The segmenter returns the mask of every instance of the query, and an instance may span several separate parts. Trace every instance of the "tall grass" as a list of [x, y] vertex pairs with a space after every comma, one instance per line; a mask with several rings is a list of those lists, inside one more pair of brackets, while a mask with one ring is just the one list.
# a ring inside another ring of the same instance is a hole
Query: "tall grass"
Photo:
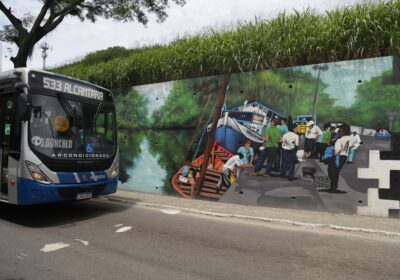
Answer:
[[227, 70], [234, 72], [262, 70], [266, 69], [373, 57], [400, 54], [400, 1], [389, 1], [376, 4], [358, 4], [320, 14], [307, 10], [290, 14], [281, 13], [271, 20], [260, 20], [243, 24], [224, 31], [216, 32], [211, 30], [207, 33], [177, 40], [165, 46], [153, 46], [125, 51], [118, 50], [118, 54], [113, 56], [114, 51], [109, 53], [102, 51], [101, 56], [92, 55], [87, 59], [80, 62], [54, 69], [57, 72], [91, 81], [109, 88], [116, 88], [120, 87], [220, 74]]

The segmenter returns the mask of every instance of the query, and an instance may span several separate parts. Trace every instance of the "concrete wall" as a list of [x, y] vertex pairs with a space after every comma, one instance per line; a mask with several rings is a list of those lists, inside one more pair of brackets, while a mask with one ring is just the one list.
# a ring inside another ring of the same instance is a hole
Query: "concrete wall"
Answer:
[[[312, 114], [314, 97], [316, 100], [316, 123], [321, 127], [328, 122], [344, 122], [350, 124], [352, 131], [358, 131], [363, 143], [356, 151], [353, 164], [346, 164], [340, 172], [338, 191], [334, 193], [326, 191], [329, 184], [327, 165], [317, 159], [301, 158], [294, 172], [298, 180], [292, 181], [279, 177], [250, 176], [251, 168], [242, 170], [235, 182], [229, 189], [215, 190], [214, 186], [218, 180], [218, 169], [222, 167], [213, 162], [216, 174], [209, 173], [209, 186], [200, 191], [198, 198], [204, 197], [225, 202], [275, 207], [303, 209], [345, 213], [357, 213], [363, 215], [398, 216], [399, 200], [398, 170], [400, 172], [400, 162], [396, 156], [390, 157], [390, 133], [381, 133], [380, 137], [375, 136], [377, 130], [400, 131], [400, 119], [396, 116], [390, 120], [388, 112], [400, 112], [400, 84], [393, 67], [399, 61], [391, 57], [378, 58], [313, 65], [231, 75], [224, 106], [225, 110], [235, 109], [260, 112], [267, 107], [274, 115], [291, 116], [295, 121], [297, 116]], [[171, 195], [190, 196], [190, 184], [181, 193], [173, 184], [173, 177], [184, 164], [185, 159], [192, 161], [202, 154], [207, 133], [207, 127], [211, 122], [222, 80], [221, 75], [196, 79], [133, 87], [123, 96], [118, 96], [118, 120], [120, 128], [121, 164], [121, 177], [120, 188], [137, 191]], [[255, 141], [257, 135], [242, 137], [234, 132], [234, 126], [241, 123], [240, 116], [231, 111], [227, 117], [221, 116], [216, 137], [226, 151], [228, 157], [237, 152], [236, 148], [243, 146], [245, 139], [253, 139], [252, 145], [256, 156], [260, 145]], [[261, 117], [259, 121], [267, 126], [269, 122]], [[249, 131], [260, 132], [249, 124]], [[300, 137], [302, 151], [304, 139]], [[385, 193], [384, 189], [392, 190]]]

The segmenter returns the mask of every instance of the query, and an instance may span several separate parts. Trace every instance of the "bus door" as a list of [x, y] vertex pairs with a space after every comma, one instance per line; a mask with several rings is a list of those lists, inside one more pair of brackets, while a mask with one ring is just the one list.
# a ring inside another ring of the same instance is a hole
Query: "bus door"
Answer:
[[14, 120], [15, 108], [14, 100], [11, 95], [3, 96], [0, 95], [0, 169], [1, 179], [0, 196], [3, 197], [8, 195], [8, 161], [10, 149], [13, 120]]

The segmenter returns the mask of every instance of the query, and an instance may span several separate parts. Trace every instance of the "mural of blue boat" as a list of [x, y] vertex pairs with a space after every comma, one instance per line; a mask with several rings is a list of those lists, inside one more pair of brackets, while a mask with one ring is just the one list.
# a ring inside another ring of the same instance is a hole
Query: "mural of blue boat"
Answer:
[[[284, 115], [279, 113], [265, 105], [262, 104], [256, 101], [249, 103], [246, 100], [243, 105], [229, 110], [223, 110], [222, 115], [218, 122], [215, 136], [215, 140], [226, 149], [231, 152], [234, 153], [242, 146], [247, 139], [252, 141], [252, 146], [257, 149], [263, 142], [263, 131], [269, 126], [272, 119], [276, 117], [284, 118]], [[208, 125], [207, 131], [211, 130], [211, 125]]]

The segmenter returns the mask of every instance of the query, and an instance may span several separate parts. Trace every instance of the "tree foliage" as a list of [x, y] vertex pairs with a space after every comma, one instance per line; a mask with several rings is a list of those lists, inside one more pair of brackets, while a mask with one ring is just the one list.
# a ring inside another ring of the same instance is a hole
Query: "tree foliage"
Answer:
[[[14, 12], [12, 7], [7, 7], [4, 1], [0, 1], [0, 11], [6, 16], [10, 23], [4, 26], [0, 33], [0, 40], [11, 42], [16, 44], [18, 48], [17, 56], [10, 58], [15, 67], [26, 66], [26, 62], [28, 57], [31, 53], [35, 44], [41, 40], [44, 36], [51, 32], [68, 16], [77, 17], [82, 21], [87, 20], [94, 22], [100, 17], [120, 21], [137, 21], [143, 24], [147, 24], [148, 20], [147, 13], [155, 14], [159, 22], [163, 22], [167, 16], [166, 10], [169, 0], [115, 0], [111, 1], [107, 0], [40, 0], [42, 3], [41, 9], [35, 17], [30, 14], [25, 15], [19, 19]], [[180, 5], [184, 5], [186, 0], [170, 0]]]
[[101, 60], [96, 61], [92, 64], [82, 64], [76, 63], [55, 69], [56, 72], [77, 77], [97, 83], [109, 88], [116, 88], [126, 85], [137, 85], [190, 78], [217, 75], [225, 71], [238, 72], [257, 71], [276, 68], [366, 58], [400, 54], [400, 1], [391, 0], [375, 4], [365, 3], [329, 11], [324, 14], [318, 14], [310, 10], [290, 14], [282, 13], [271, 19], [250, 22], [220, 31], [209, 30], [209, 32], [185, 38], [180, 38], [169, 44], [164, 46], [157, 45], [137, 50], [131, 50], [129, 55], [105, 61]]

